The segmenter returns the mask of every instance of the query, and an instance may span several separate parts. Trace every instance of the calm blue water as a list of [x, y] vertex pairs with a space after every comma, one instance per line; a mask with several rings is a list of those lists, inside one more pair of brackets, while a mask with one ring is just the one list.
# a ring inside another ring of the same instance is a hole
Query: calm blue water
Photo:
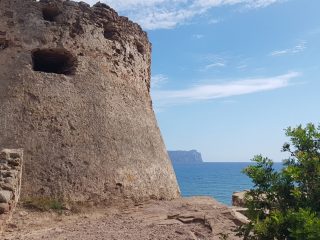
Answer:
[[[208, 163], [196, 164], [175, 164], [174, 167], [177, 177], [181, 192], [183, 196], [212, 196], [217, 200], [228, 205], [231, 205], [231, 198], [233, 192], [251, 188], [252, 184], [249, 178], [245, 175], [241, 173], [241, 170], [252, 163], [219, 163], [207, 162]], [[274, 168], [280, 168], [281, 163], [276, 163]]]

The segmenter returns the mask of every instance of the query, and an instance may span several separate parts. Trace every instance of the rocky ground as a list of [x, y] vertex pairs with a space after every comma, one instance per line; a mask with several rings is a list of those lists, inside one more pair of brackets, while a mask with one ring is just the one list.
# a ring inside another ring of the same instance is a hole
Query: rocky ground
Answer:
[[67, 211], [63, 213], [49, 212], [39, 212], [26, 209], [20, 207], [16, 209], [12, 222], [0, 238], [7, 240], [36, 240], [40, 239], [65, 240], [120, 240], [124, 239], [143, 240], [163, 240], [168, 239], [181, 240], [191, 239], [189, 240], [226, 239], [240, 239], [236, 236], [234, 231], [240, 223], [246, 220], [233, 210], [209, 197], [195, 197], [193, 198], [183, 198], [172, 201], [154, 201], [141, 205], [127, 206], [98, 209], [89, 212], [73, 213]]

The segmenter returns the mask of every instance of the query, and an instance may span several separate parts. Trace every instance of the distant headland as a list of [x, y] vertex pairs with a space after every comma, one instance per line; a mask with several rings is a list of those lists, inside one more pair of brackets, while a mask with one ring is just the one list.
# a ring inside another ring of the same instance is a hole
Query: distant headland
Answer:
[[201, 153], [196, 150], [184, 151], [179, 150], [177, 151], [168, 151], [169, 156], [173, 164], [190, 164], [199, 163], [203, 163]]

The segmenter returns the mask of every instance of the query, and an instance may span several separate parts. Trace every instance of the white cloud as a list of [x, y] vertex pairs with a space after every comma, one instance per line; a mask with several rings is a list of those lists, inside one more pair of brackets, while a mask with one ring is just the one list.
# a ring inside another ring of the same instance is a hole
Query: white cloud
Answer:
[[207, 22], [210, 24], [217, 24], [221, 22], [223, 20], [219, 19], [212, 19]]
[[228, 60], [230, 60], [230, 56], [226, 56], [226, 54], [222, 53], [220, 54], [206, 54], [202, 56], [199, 57], [199, 61], [203, 62], [203, 66], [198, 70], [202, 72], [204, 72], [213, 69], [226, 67], [227, 65]]
[[301, 41], [301, 42], [292, 48], [285, 49], [281, 50], [276, 50], [270, 53], [269, 55], [272, 56], [280, 56], [288, 54], [294, 54], [302, 52], [306, 49], [306, 46], [307, 42], [305, 41]]
[[162, 85], [166, 83], [168, 81], [168, 77], [166, 75], [162, 74], [156, 74], [158, 75], [153, 75], [151, 78], [151, 85], [152, 89], [158, 88]]
[[[82, 1], [87, 3], [91, 5], [93, 5], [99, 1], [93, 0], [82, 0]], [[78, 2], [80, 2], [80, 0], [75, 0]]]
[[257, 0], [255, 1], [248, 1], [247, 6], [249, 8], [259, 8], [268, 6], [277, 2], [279, 2], [279, 0]]
[[[160, 29], [168, 29], [176, 27], [178, 25], [186, 22], [195, 16], [202, 14], [213, 8], [228, 5], [240, 5], [247, 8], [259, 8], [268, 6], [275, 3], [283, 1], [284, 0], [120, 0], [104, 0], [103, 2], [111, 6], [122, 14], [139, 23], [145, 30]], [[92, 5], [96, 1], [90, 0], [83, 0]]]
[[240, 64], [242, 65], [238, 65], [236, 68], [240, 70], [246, 69], [248, 66], [245, 64]]
[[212, 68], [221, 67], [225, 67], [226, 65], [226, 63], [224, 62], [214, 62], [216, 63], [209, 64], [205, 66], [205, 70], [211, 69]]
[[276, 50], [270, 53], [271, 56], [275, 56], [284, 55], [288, 53], [289, 52], [287, 48], [286, 50]]
[[211, 84], [199, 85], [191, 88], [179, 90], [159, 90], [153, 92], [153, 100], [157, 108], [158, 106], [163, 107], [167, 105], [173, 105], [213, 99], [224, 98], [241, 95], [256, 93], [256, 92], [269, 91], [289, 86], [292, 79], [301, 75], [297, 72], [291, 72], [286, 74], [272, 77], [262, 78], [244, 79], [236, 81], [229, 82], [218, 84]]
[[200, 34], [194, 34], [193, 37], [197, 39], [201, 39], [204, 38], [204, 35]]

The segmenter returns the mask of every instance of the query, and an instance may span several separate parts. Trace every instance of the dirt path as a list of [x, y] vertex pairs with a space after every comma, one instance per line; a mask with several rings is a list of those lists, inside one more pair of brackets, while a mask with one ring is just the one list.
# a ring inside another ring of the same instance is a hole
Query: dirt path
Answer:
[[115, 208], [111, 208], [100, 210], [96, 210], [90, 213], [74, 214], [69, 215], [53, 213], [44, 213], [34, 212], [20, 208], [16, 210], [13, 220], [1, 238], [7, 240], [41, 240], [45, 239], [60, 240], [159, 240], [166, 240], [170, 239], [179, 240], [191, 239], [189, 240], [224, 239], [221, 234], [230, 237], [226, 239], [240, 239], [235, 236], [233, 231], [239, 223], [232, 210], [210, 198], [204, 197], [199, 197], [195, 198], [185, 198], [172, 201], [154, 202], [149, 203], [139, 206], [133, 206], [120, 209]]

